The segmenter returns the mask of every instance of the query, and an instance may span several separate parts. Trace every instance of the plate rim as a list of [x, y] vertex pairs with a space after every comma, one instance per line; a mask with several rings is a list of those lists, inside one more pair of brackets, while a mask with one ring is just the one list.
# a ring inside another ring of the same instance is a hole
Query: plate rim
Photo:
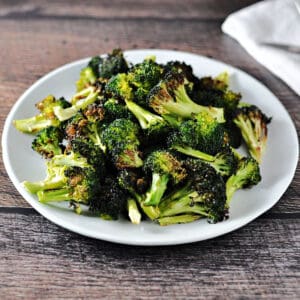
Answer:
[[[14, 186], [21, 195], [26, 201], [32, 207], [39, 213], [54, 224], [81, 235], [93, 238], [121, 244], [141, 246], [155, 246], [174, 245], [191, 243], [211, 239], [231, 232], [243, 227], [251, 222], [273, 207], [281, 198], [292, 182], [297, 168], [298, 161], [297, 159], [291, 171], [290, 169], [289, 177], [286, 185], [278, 195], [276, 200], [272, 201], [269, 205], [263, 207], [255, 214], [251, 214], [243, 217], [243, 222], [233, 222], [231, 226], [224, 226], [217, 233], [205, 235], [201, 237], [193, 237], [187, 238], [177, 241], [152, 241], [148, 242], [144, 240], [129, 240], [125, 238], [115, 237], [108, 234], [103, 234], [96, 236], [74, 224], [65, 223], [52, 214], [49, 218], [47, 211], [47, 206], [41, 206], [35, 205], [35, 198], [33, 202], [31, 197], [20, 184], [9, 161], [9, 156], [7, 146], [8, 132], [12, 123], [13, 117], [20, 104], [26, 99], [27, 95], [50, 77], [54, 76], [60, 72], [62, 72], [66, 69], [85, 63], [91, 58], [87, 57], [70, 62], [54, 69], [41, 77], [25, 90], [11, 108], [6, 118], [3, 129], [1, 142], [2, 146], [2, 156], [5, 169]], [[232, 69], [248, 77], [263, 88], [268, 91], [273, 98], [277, 103], [285, 112], [289, 122], [293, 129], [293, 135], [297, 143], [296, 156], [299, 157], [299, 144], [297, 132], [295, 125], [289, 113], [283, 104], [271, 90], [261, 82], [253, 76], [238, 68], [222, 61], [194, 53], [182, 51], [163, 49], [137, 49], [135, 50], [128, 50], [124, 51], [124, 56], [128, 55], [133, 55], [136, 53], [142, 54], [148, 52], [153, 54], [158, 53], [169, 53], [174, 55], [193, 56], [197, 59], [201, 58], [211, 62], [221, 64], [228, 68]]]

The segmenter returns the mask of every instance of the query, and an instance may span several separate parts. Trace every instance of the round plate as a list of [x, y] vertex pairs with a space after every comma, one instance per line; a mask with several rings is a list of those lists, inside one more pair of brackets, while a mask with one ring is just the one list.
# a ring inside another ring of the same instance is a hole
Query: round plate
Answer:
[[[32, 136], [18, 132], [12, 124], [12, 120], [26, 118], [37, 114], [34, 104], [49, 94], [52, 94], [57, 97], [65, 96], [68, 100], [75, 91], [75, 83], [79, 76], [79, 72], [89, 62], [88, 58], [65, 65], [51, 72], [39, 80], [26, 91], [18, 100], [7, 117], [2, 137], [3, 159], [8, 174], [16, 188], [29, 204], [45, 217], [56, 224], [74, 232], [87, 236], [113, 242], [136, 245], [173, 245], [204, 240], [216, 237], [232, 231], [248, 223], [272, 207], [280, 198], [291, 182], [297, 165], [299, 145], [295, 128], [289, 115], [279, 100], [263, 85], [255, 79], [242, 71], [218, 61], [193, 54], [166, 50], [149, 50], [140, 50], [126, 51], [125, 56], [128, 61], [134, 63], [141, 62], [147, 55], [155, 55], [159, 63], [165, 63], [171, 60], [179, 60], [191, 65], [196, 76], [215, 76], [224, 71], [228, 71], [230, 75], [230, 88], [242, 93], [242, 100], [259, 106], [266, 115], [272, 117], [272, 121], [269, 127], [269, 137], [267, 149], [261, 167], [262, 181], [252, 189], [239, 191], [235, 194], [230, 206], [230, 218], [222, 223], [210, 224], [204, 219], [191, 223], [161, 227], [157, 224], [149, 221], [144, 221], [139, 225], [133, 225], [128, 220], [106, 221], [96, 217], [75, 214], [66, 203], [62, 205], [47, 205], [39, 203], [36, 197], [30, 194], [22, 187], [21, 182], [25, 180], [40, 180], [45, 177], [45, 169], [43, 159], [31, 149]], [[289, 156], [286, 155], [286, 149], [289, 149]]]

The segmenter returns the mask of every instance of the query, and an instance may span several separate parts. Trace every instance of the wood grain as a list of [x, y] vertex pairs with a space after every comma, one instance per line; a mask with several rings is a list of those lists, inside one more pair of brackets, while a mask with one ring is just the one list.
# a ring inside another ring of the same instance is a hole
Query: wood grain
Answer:
[[0, 262], [1, 282], [0, 291], [5, 291], [12, 299], [21, 296], [27, 299], [43, 297], [48, 299], [67, 298], [142, 299], [222, 299], [226, 298], [241, 299], [259, 298], [274, 299], [296, 299], [300, 294], [298, 265], [300, 257], [297, 249], [300, 245], [298, 220], [294, 219], [282, 220], [262, 218], [229, 235], [208, 241], [181, 246], [159, 247], [129, 247], [85, 238], [66, 231], [50, 223], [35, 213], [28, 215], [0, 213], [1, 226], [0, 237]]

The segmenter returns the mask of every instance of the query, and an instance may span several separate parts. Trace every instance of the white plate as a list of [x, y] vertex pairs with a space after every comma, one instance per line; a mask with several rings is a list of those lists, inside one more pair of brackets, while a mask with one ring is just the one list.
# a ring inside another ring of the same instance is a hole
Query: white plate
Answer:
[[83, 235], [113, 242], [136, 245], [172, 245], [204, 240], [216, 237], [232, 231], [248, 223], [269, 209], [280, 199], [292, 180], [296, 168], [298, 157], [298, 142], [295, 128], [289, 115], [279, 100], [263, 85], [255, 79], [242, 71], [218, 61], [193, 54], [166, 50], [134, 50], [125, 52], [126, 59], [133, 63], [141, 62], [145, 56], [156, 55], [158, 63], [164, 63], [170, 60], [176, 60], [183, 61], [192, 66], [196, 75], [201, 76], [210, 75], [214, 76], [226, 70], [231, 74], [231, 88], [242, 93], [244, 101], [258, 105], [268, 116], [272, 116], [272, 121], [269, 127], [269, 137], [268, 146], [261, 166], [262, 180], [260, 184], [249, 190], [237, 191], [232, 201], [229, 220], [216, 224], [208, 224], [206, 220], [197, 221], [192, 223], [162, 227], [147, 220], [138, 225], [134, 225], [125, 220], [107, 221], [94, 217], [77, 215], [66, 206], [45, 205], [38, 202], [36, 197], [28, 193], [20, 184], [23, 180], [38, 180], [44, 177], [44, 161], [31, 148], [32, 136], [23, 134], [17, 131], [12, 124], [12, 120], [29, 117], [36, 114], [34, 104], [49, 94], [53, 94], [57, 97], [64, 96], [68, 99], [75, 91], [75, 82], [78, 78], [80, 70], [88, 63], [88, 58], [65, 65], [51, 72], [39, 80], [26, 91], [15, 104], [8, 116], [5, 124], [2, 138], [3, 158], [8, 175], [19, 192], [28, 202], [34, 208], [45, 217], [56, 224]]

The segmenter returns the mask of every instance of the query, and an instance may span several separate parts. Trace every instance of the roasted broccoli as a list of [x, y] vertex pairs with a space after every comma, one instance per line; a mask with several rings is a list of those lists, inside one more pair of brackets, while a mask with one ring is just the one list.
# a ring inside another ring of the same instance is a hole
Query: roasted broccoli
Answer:
[[183, 180], [186, 176], [186, 170], [182, 166], [180, 162], [169, 152], [164, 150], [158, 150], [153, 152], [149, 155], [145, 161], [144, 168], [145, 172], [150, 174], [152, 178], [150, 187], [146, 194], [145, 205], [157, 206], [162, 198], [168, 186], [169, 181], [174, 182], [172, 183], [177, 184]]
[[227, 204], [229, 207], [229, 204], [235, 191], [239, 189], [249, 188], [253, 186], [258, 184], [261, 180], [260, 170], [259, 165], [257, 161], [251, 157], [243, 157], [239, 162], [236, 172], [230, 176], [226, 182], [226, 192]]
[[72, 105], [70, 107], [64, 108], [60, 106], [55, 106], [53, 109], [55, 115], [60, 121], [64, 121], [69, 119], [73, 117], [79, 110], [84, 109], [96, 101], [99, 95], [99, 91], [96, 87], [92, 86], [91, 86], [84, 89], [77, 93], [72, 97], [71, 102]]
[[56, 116], [54, 112], [57, 109], [66, 109], [70, 107], [70, 103], [63, 98], [56, 99], [54, 96], [50, 95], [45, 98], [36, 104], [37, 109], [41, 112], [37, 115], [26, 119], [14, 120], [13, 122], [14, 126], [20, 131], [24, 133], [35, 133], [41, 130], [50, 126], [58, 127], [61, 123], [59, 119]]
[[119, 187], [118, 183], [115, 178], [110, 176], [106, 177], [100, 188], [101, 189], [101, 193], [95, 197], [92, 198], [89, 204], [89, 208], [92, 212], [97, 214], [105, 219], [117, 219], [122, 212], [126, 210], [127, 196], [125, 192]]
[[142, 211], [146, 216], [152, 220], [158, 218], [159, 214], [158, 208], [153, 206], [147, 206], [144, 204], [145, 198], [145, 187], [147, 186], [147, 182], [144, 177], [139, 176], [138, 172], [135, 170], [133, 170], [124, 169], [119, 172], [118, 177], [118, 182], [119, 186], [130, 194], [139, 205]]
[[271, 119], [266, 116], [257, 106], [253, 105], [243, 105], [238, 107], [233, 120], [240, 130], [243, 138], [245, 142], [252, 157], [256, 159], [259, 162], [261, 162], [263, 154], [266, 148], [267, 138], [268, 133], [267, 126]]
[[223, 124], [219, 123], [207, 113], [198, 113], [200, 114], [194, 115], [192, 119], [184, 121], [178, 126], [178, 130], [175, 130], [172, 135], [169, 136], [169, 142], [172, 148], [173, 147], [179, 146], [184, 147], [186, 146], [206, 153], [212, 155], [214, 155], [222, 150], [226, 143], [225, 136], [225, 132]]
[[137, 168], [142, 166], [143, 162], [140, 156], [140, 153], [138, 149], [140, 142], [138, 137], [139, 131], [139, 127], [134, 123], [130, 120], [124, 119], [116, 119], [107, 126], [103, 131], [101, 135], [102, 140], [110, 155], [115, 165], [118, 169], [127, 168]]
[[210, 106], [205, 106], [199, 105], [192, 101], [188, 95], [186, 91], [185, 85], [189, 84], [188, 80], [185, 78], [183, 73], [168, 73], [163, 80], [162, 80], [152, 89], [148, 95], [148, 105], [156, 112], [162, 116], [170, 122], [174, 123], [179, 122], [183, 119], [191, 118], [191, 116], [197, 114], [205, 112], [210, 115], [214, 118], [219, 122], [223, 122], [225, 121], [223, 112], [223, 108], [217, 108]]
[[[184, 166], [187, 170], [187, 174], [186, 183], [182, 186], [176, 189], [162, 200], [159, 206], [160, 216], [158, 220], [159, 222], [160, 218], [170, 217], [169, 221], [171, 224], [175, 222], [171, 217], [175, 216], [183, 216], [187, 215], [188, 221], [191, 217], [191, 214], [201, 215], [199, 216], [207, 217], [209, 221], [214, 223], [216, 222], [223, 221], [227, 216], [225, 184], [221, 175], [220, 175], [210, 166], [197, 159], [189, 159], [184, 162]], [[161, 219], [162, 225], [167, 225], [167, 219]], [[178, 221], [181, 222], [180, 218], [178, 217]]]
[[50, 126], [45, 128], [38, 132], [37, 136], [34, 139], [32, 143], [32, 149], [37, 152], [41, 155], [46, 158], [50, 158], [54, 156], [55, 155], [62, 154], [64, 148], [62, 144], [64, 136], [63, 128], [59, 127]]
[[90, 66], [86, 66], [88, 67], [83, 68], [80, 73], [80, 77], [78, 81], [76, 82], [77, 92], [79, 92], [84, 89], [91, 85], [95, 84], [97, 77], [93, 70]]

